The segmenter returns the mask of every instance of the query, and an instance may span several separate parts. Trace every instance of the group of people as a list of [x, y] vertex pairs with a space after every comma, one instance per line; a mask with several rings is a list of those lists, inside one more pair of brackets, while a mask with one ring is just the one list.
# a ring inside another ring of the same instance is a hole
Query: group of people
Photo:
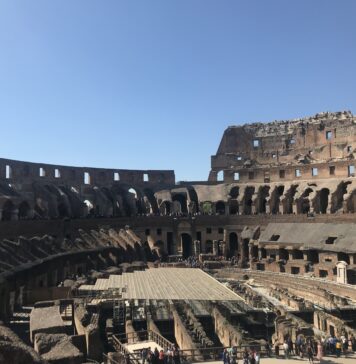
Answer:
[[[233, 347], [224, 349], [222, 358], [223, 364], [238, 364], [238, 353], [237, 348], [238, 347], [234, 346]], [[260, 354], [255, 350], [248, 350], [246, 347], [242, 354], [242, 363], [245, 364], [259, 364], [260, 362]]]
[[[346, 356], [350, 349], [354, 352], [356, 351], [356, 338], [351, 334], [349, 338], [343, 335], [338, 338], [333, 336], [319, 340], [318, 341], [312, 338], [306, 338], [299, 334], [294, 344], [290, 338], [287, 338], [282, 345], [283, 349], [283, 354], [286, 360], [292, 355], [298, 356], [302, 358], [306, 357], [310, 363], [314, 363], [315, 358], [316, 360], [321, 361], [324, 355], [334, 355], [339, 358], [342, 354]], [[280, 344], [276, 343], [274, 347], [276, 357], [280, 356]]]
[[166, 351], [162, 350], [158, 350], [157, 346], [154, 350], [151, 350], [151, 347], [141, 349], [141, 360], [142, 364], [179, 364], [181, 363], [179, 350], [178, 347], [174, 346], [172, 348], [168, 348]]

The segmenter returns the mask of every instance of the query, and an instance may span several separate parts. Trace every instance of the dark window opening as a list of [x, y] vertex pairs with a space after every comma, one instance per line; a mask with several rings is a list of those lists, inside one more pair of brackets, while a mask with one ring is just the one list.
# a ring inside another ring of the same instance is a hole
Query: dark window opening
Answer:
[[249, 172], [248, 176], [250, 180], [253, 179], [254, 179], [254, 172]]
[[281, 178], [285, 178], [285, 170], [280, 170], [279, 173], [279, 177]]
[[326, 131], [326, 138], [327, 140], [331, 140], [332, 138], [332, 131]]
[[271, 236], [270, 241], [278, 241], [280, 237], [280, 235], [275, 234]]
[[157, 235], [161, 235], [162, 233], [162, 229], [158, 228], [157, 231]]
[[150, 235], [150, 229], [146, 229], [145, 232], [146, 237], [147, 236]]
[[223, 234], [224, 233], [224, 229], [222, 228], [218, 228], [218, 232], [219, 234]]
[[331, 175], [335, 175], [335, 166], [330, 166], [329, 169], [329, 174]]
[[338, 237], [328, 237], [325, 242], [327, 244], [334, 244], [337, 238]]
[[212, 229], [210, 228], [206, 228], [206, 232], [207, 234], [211, 234], [212, 233]]

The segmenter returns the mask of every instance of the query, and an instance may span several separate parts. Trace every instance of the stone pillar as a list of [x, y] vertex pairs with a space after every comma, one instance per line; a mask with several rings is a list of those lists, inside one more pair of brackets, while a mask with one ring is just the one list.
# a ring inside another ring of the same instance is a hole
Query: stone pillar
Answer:
[[216, 257], [218, 254], [218, 240], [213, 240], [213, 253]]
[[195, 240], [194, 243], [194, 254], [195, 256], [199, 256], [199, 255], [201, 252], [201, 242], [199, 240]]
[[343, 261], [341, 261], [336, 264], [337, 268], [337, 277], [336, 281], [339, 283], [347, 284], [347, 263]]
[[227, 247], [226, 241], [221, 241], [221, 242], [222, 254], [226, 259], [227, 257], [227, 252], [228, 254]]
[[292, 208], [293, 214], [297, 214], [298, 213], [297, 209], [297, 205], [296, 201], [293, 201], [292, 206]]
[[239, 204], [238, 211], [238, 215], [240, 215], [244, 214], [244, 205], [243, 201], [238, 201], [238, 206]]

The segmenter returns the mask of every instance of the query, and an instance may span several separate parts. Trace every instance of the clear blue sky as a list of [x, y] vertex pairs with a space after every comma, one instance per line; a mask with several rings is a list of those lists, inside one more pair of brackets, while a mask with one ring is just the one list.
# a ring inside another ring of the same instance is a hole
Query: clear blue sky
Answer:
[[322, 111], [351, 110], [356, 114], [356, 0], [274, 0], [247, 1], [230, 0], [125, 0], [72, 0], [0, 0], [0, 157], [48, 163], [139, 169], [175, 169], [177, 180], [207, 180], [210, 164], [210, 156], [215, 154], [224, 129], [229, 125], [251, 122], [302, 117]]

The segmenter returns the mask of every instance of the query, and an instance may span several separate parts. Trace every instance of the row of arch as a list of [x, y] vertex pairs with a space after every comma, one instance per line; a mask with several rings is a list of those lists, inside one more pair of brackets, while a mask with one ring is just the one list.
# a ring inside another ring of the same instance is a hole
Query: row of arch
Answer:
[[128, 185], [114, 185], [110, 188], [105, 187], [87, 186], [80, 191], [72, 187], [63, 186], [34, 184], [31, 192], [21, 193], [8, 186], [0, 186], [0, 205], [1, 221], [37, 218], [45, 219], [52, 218], [110, 217], [133, 216], [137, 215], [208, 214], [233, 215], [242, 214], [246, 215], [257, 214], [305, 214], [312, 212], [324, 214], [328, 213], [345, 212], [352, 213], [356, 212], [356, 187], [353, 181], [341, 181], [335, 188], [327, 185], [318, 186], [314, 183], [266, 185], [241, 185], [230, 188], [227, 196], [221, 196], [222, 200], [214, 201], [199, 201], [197, 194], [193, 187], [189, 187], [176, 191], [172, 190], [164, 194], [149, 188], [141, 189]]

